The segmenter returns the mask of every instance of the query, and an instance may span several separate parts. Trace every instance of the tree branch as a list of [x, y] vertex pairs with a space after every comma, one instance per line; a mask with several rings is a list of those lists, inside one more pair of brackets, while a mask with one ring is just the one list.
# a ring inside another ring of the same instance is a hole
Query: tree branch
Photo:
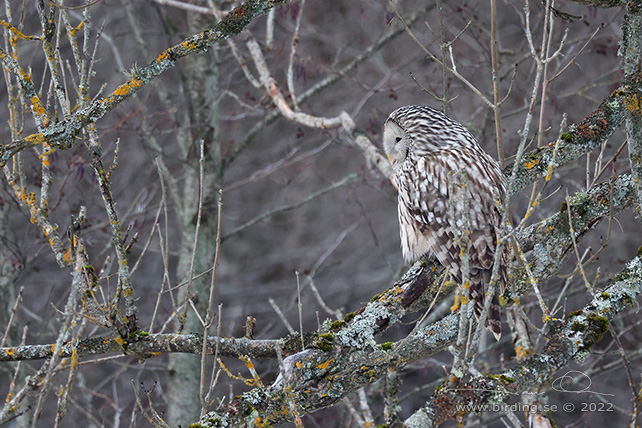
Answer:
[[[237, 397], [225, 411], [209, 413], [199, 421], [205, 426], [215, 421], [232, 426], [241, 426], [253, 420], [268, 424], [275, 424], [291, 420], [287, 396], [295, 400], [298, 411], [310, 412], [331, 405], [362, 386], [384, 377], [389, 369], [399, 370], [411, 363], [445, 349], [455, 342], [458, 333], [457, 314], [450, 314], [432, 325], [418, 330], [399, 342], [376, 344], [375, 336], [400, 320], [406, 313], [424, 308], [431, 302], [443, 299], [456, 285], [449, 280], [440, 291], [439, 284], [443, 268], [435, 261], [428, 260], [415, 263], [405, 275], [387, 291], [374, 297], [370, 303], [355, 313], [347, 314], [345, 320], [323, 326], [314, 345], [317, 349], [309, 348], [283, 360], [291, 383], [287, 384], [279, 377], [269, 388], [257, 388]], [[572, 245], [566, 209], [570, 209], [577, 241], [602, 219], [632, 206], [635, 202], [635, 191], [631, 176], [621, 176], [597, 186], [587, 193], [579, 193], [570, 199], [571, 204], [559, 213], [525, 230], [519, 237], [525, 248], [532, 248], [532, 269], [539, 281], [544, 281], [556, 273]], [[559, 362], [554, 367], [560, 368], [581, 350], [587, 351], [606, 327], [600, 311], [613, 310], [607, 317], [610, 319], [638, 294], [642, 284], [635, 284], [633, 291], [626, 297], [625, 286], [630, 283], [629, 278], [642, 278], [642, 261], [636, 257], [617, 278], [626, 277], [626, 282], [616, 279], [615, 284], [585, 308], [586, 315], [574, 318], [571, 327], [556, 319], [549, 320], [550, 336], [564, 345], [568, 339], [578, 343], [573, 351], [565, 348], [559, 356], [556, 349], [525, 361], [535, 367], [543, 367], [548, 358]], [[517, 268], [511, 274], [518, 286], [511, 290], [513, 298], [525, 291], [529, 278]], [[505, 385], [499, 390], [502, 376], [473, 379], [481, 385], [485, 382], [496, 391], [508, 391], [501, 397], [506, 398], [509, 391]], [[523, 375], [516, 393], [533, 387], [534, 378]], [[433, 410], [423, 409], [413, 416], [424, 423]], [[568, 333], [576, 322], [584, 323], [586, 328]], [[491, 394], [481, 390], [479, 400], [491, 398]]]
[[[135, 355], [142, 359], [163, 355], [169, 353], [183, 353], [200, 354], [202, 350], [202, 340], [200, 336], [195, 334], [184, 335], [178, 334], [138, 334], [134, 333], [129, 340], [118, 337], [99, 337], [80, 340], [75, 344], [77, 357], [82, 357], [119, 352], [128, 355]], [[245, 338], [229, 338], [212, 336], [207, 339], [207, 353], [213, 356], [217, 345], [219, 349], [219, 355], [235, 357], [245, 354], [253, 359], [276, 358], [276, 348], [280, 346], [285, 353], [290, 347], [290, 340], [300, 349], [300, 339], [258, 340], [253, 340]], [[53, 347], [51, 343], [43, 345], [26, 345], [0, 348], [0, 361], [19, 361], [43, 359], [52, 357]], [[64, 358], [72, 356], [72, 343], [66, 343], [59, 348], [58, 356]]]
[[[6, 145], [0, 145], [0, 167], [4, 166], [14, 155], [23, 150], [46, 142], [51, 146], [51, 150], [67, 149], [72, 147], [79, 132], [89, 124], [95, 122], [143, 87], [149, 82], [174, 66], [177, 60], [190, 55], [206, 51], [213, 45], [218, 42], [234, 36], [247, 26], [253, 19], [274, 7], [285, 2], [287, 0], [250, 0], [233, 10], [221, 21], [211, 29], [192, 36], [169, 48], [162, 53], [146, 67], [132, 70], [132, 75], [128, 81], [122, 84], [110, 95], [99, 99], [59, 122], [50, 125], [40, 131], [21, 140], [14, 141]], [[11, 71], [16, 72], [15, 67], [8, 67], [6, 58], [10, 58], [5, 52], [0, 52], [0, 58]]]
[[406, 427], [428, 427], [436, 426], [457, 415], [461, 416], [474, 411], [480, 411], [486, 405], [505, 401], [513, 395], [517, 395], [546, 383], [552, 379], [554, 373], [574, 359], [581, 361], [585, 359], [588, 350], [601, 339], [603, 334], [608, 330], [609, 322], [625, 308], [634, 304], [636, 296], [642, 292], [642, 256], [637, 256], [627, 263], [626, 268], [612, 280], [612, 285], [603, 292], [595, 296], [583, 309], [572, 312], [566, 320], [554, 319], [548, 323], [547, 344], [541, 352], [521, 362], [513, 368], [497, 375], [487, 376], [476, 376], [465, 382], [439, 389], [427, 404], [405, 421]]
[[[639, 100], [642, 95], [642, 72], [637, 72], [626, 78], [622, 84], [579, 124], [570, 125], [568, 132], [563, 133], [556, 150], [555, 142], [532, 151], [519, 160], [516, 177], [511, 193], [516, 193], [543, 176], [548, 181], [556, 169], [599, 147], [605, 141], [620, 127], [632, 110], [637, 110], [638, 116], [640, 112]], [[513, 164], [504, 169], [507, 175], [511, 175]]]

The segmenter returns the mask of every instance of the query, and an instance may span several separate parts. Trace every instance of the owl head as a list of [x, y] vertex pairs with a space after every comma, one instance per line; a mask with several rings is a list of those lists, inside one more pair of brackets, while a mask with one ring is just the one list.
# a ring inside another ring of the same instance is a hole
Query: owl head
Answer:
[[410, 136], [395, 119], [393, 116], [398, 110], [397, 110], [390, 115], [384, 124], [383, 137], [383, 144], [384, 150], [394, 169], [398, 169], [407, 157], [409, 152], [410, 146], [412, 141]]
[[471, 148], [478, 149], [476, 141], [467, 129], [441, 112], [428, 106], [410, 105], [399, 108], [391, 113], [384, 124], [383, 139], [383, 147], [394, 169], [399, 169], [406, 159], [411, 155], [422, 156], [444, 150], [465, 146]]

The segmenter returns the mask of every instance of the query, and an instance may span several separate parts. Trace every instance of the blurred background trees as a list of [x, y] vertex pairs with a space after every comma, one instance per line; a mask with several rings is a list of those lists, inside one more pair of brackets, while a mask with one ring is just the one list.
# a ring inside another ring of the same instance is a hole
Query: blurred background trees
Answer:
[[[237, 2], [201, 2], [103, 0], [95, 2], [4, 2], [2, 61], [5, 80], [2, 94], [3, 139], [0, 196], [0, 312], [5, 360], [0, 367], [0, 392], [7, 396], [0, 420], [10, 426], [107, 426], [188, 425], [198, 420], [203, 409], [232, 413], [233, 396], [273, 382], [283, 368], [270, 341], [271, 357], [244, 362], [216, 347], [220, 365], [212, 355], [201, 358], [198, 341], [184, 345], [190, 354], [145, 347], [156, 333], [269, 340], [329, 329], [324, 320], [340, 320], [392, 286], [405, 272], [399, 247], [395, 191], [385, 159], [379, 153], [382, 123], [393, 109], [410, 103], [438, 107], [469, 128], [487, 152], [502, 159], [508, 175], [518, 164], [517, 191], [509, 202], [522, 258], [540, 270], [515, 262], [515, 292], [507, 298], [516, 335], [505, 334], [499, 343], [483, 340], [466, 376], [499, 373], [544, 350], [555, 320], [567, 321], [615, 281], [638, 277], [624, 265], [637, 257], [641, 227], [634, 214], [641, 185], [615, 181], [640, 176], [640, 39], [640, 2], [602, 9], [599, 3], [413, 1], [389, 2], [297, 0], [261, 12], [262, 1], [233, 10]], [[637, 303], [609, 312], [609, 331], [558, 372], [581, 371], [560, 388], [545, 378], [531, 391], [547, 404], [573, 402], [576, 410], [548, 414], [557, 423], [623, 425], [637, 419], [640, 383]], [[366, 426], [405, 420], [426, 404], [448, 377], [453, 363], [452, 340], [427, 357], [341, 393], [329, 411], [303, 405], [294, 397], [283, 419], [307, 426]], [[452, 295], [441, 303], [420, 305], [376, 335], [378, 344], [403, 341], [430, 307], [422, 327], [451, 314]], [[558, 245], [560, 257], [551, 257], [543, 267], [536, 242], [556, 243], [555, 226], [569, 231], [567, 216], [590, 216], [601, 204], [605, 211]], [[527, 423], [523, 413], [488, 412], [468, 415], [465, 423], [487, 425]], [[66, 353], [38, 360], [22, 345], [66, 346]], [[308, 336], [316, 356], [331, 351]], [[572, 394], [588, 385], [598, 394]], [[108, 347], [83, 341], [99, 337]], [[212, 27], [231, 38], [217, 40]], [[529, 403], [518, 387], [515, 399]], [[524, 286], [534, 281], [537, 293]], [[255, 383], [234, 378], [239, 373]]]

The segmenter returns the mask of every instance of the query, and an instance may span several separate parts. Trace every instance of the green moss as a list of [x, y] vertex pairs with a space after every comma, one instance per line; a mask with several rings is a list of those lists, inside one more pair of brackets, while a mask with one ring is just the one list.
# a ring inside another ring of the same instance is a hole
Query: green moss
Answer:
[[560, 207], [560, 211], [561, 213], [565, 212], [568, 208], [568, 206], [566, 202], [567, 201], [565, 201], [561, 203]]
[[329, 352], [333, 350], [333, 348], [332, 344], [325, 340], [320, 340], [315, 343], [315, 345], [316, 347], [326, 352]]
[[579, 309], [581, 310], [572, 311], [568, 314], [569, 318], [572, 317], [578, 316], [583, 314], [583, 310]]
[[346, 323], [344, 321], [338, 320], [332, 323], [330, 327], [331, 327], [332, 330], [336, 330], [340, 329], [345, 326]]
[[586, 330], [586, 326], [585, 324], [578, 321], [575, 321], [571, 326], [571, 330], [575, 332], [581, 332]]
[[514, 378], [504, 375], [500, 375], [501, 380], [505, 383], [513, 383], [515, 381]]
[[143, 337], [149, 336], [149, 333], [141, 330], [135, 330], [137, 331], [130, 332], [128, 336], [128, 337], [130, 340]]
[[537, 161], [541, 160], [541, 155], [538, 151], [534, 151], [534, 152], [527, 154], [524, 155], [523, 159], [525, 162], [526, 163], [530, 162]]
[[394, 343], [392, 342], [385, 342], [379, 345], [381, 350], [386, 351], [390, 350], [393, 346]]
[[631, 296], [626, 293], [624, 293], [623, 296], [624, 301], [629, 305], [632, 306], [634, 306], [634, 300]]
[[603, 292], [600, 294], [600, 298], [603, 300], [608, 300], [610, 298], [610, 294], [606, 293], [607, 292]]
[[642, 246], [640, 246], [637, 251], [637, 253], [638, 257], [642, 257]]
[[242, 406], [241, 415], [244, 417], [248, 417], [253, 415], [256, 411], [256, 410], [252, 405], [247, 403], [247, 401], [246, 400], [245, 405]]
[[624, 281], [630, 278], [631, 274], [627, 271], [623, 271], [619, 273], [613, 278], [617, 281]]
[[604, 333], [608, 330], [609, 322], [607, 318], [594, 313], [590, 313], [592, 314], [587, 315], [586, 331], [584, 339], [582, 344], [579, 348], [580, 351], [588, 351], [593, 345], [601, 340]]
[[[500, 306], [503, 307], [507, 305], [510, 301], [503, 294], [501, 295], [498, 298]], [[508, 291], [508, 288], [505, 292], [505, 295]]]
[[370, 302], [374, 302], [380, 298], [381, 294], [376, 294], [371, 298]]
[[572, 142], [573, 138], [571, 134], [566, 132], [565, 132], [561, 134], [560, 139], [565, 142], [568, 143]]
[[605, 333], [608, 329], [609, 323], [608, 318], [593, 313], [588, 315], [587, 319], [591, 324], [591, 325], [597, 333], [601, 334]]
[[345, 315], [343, 320], [346, 322], [350, 322], [357, 314], [353, 312], [351, 312]]
[[513, 383], [514, 381], [514, 379], [508, 376], [504, 375], [488, 375], [488, 378], [501, 382], [505, 384]]
[[334, 339], [334, 334], [330, 333], [319, 334], [319, 338], [332, 342]]
[[318, 339], [314, 342], [313, 346], [326, 352], [329, 352], [333, 350], [332, 342], [334, 341], [334, 334], [330, 333], [325, 333], [318, 335]]

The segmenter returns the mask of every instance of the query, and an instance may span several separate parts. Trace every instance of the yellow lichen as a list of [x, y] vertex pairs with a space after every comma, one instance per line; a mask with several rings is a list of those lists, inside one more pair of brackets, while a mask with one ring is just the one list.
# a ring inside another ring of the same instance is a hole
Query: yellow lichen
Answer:
[[197, 47], [195, 43], [191, 41], [184, 41], [181, 45], [184, 49], [193, 50], [197, 49]]
[[631, 94], [625, 98], [624, 103], [625, 107], [630, 111], [635, 111], [640, 110], [640, 103], [637, 94]]
[[45, 142], [45, 139], [42, 133], [35, 133], [25, 138], [25, 142], [27, 142], [30, 146], [35, 145], [39, 145]]
[[128, 94], [133, 89], [142, 86], [143, 82], [140, 80], [134, 77], [132, 77], [128, 82], [121, 85], [114, 91], [114, 95], [117, 96], [124, 96]]
[[330, 359], [325, 362], [318, 365], [317, 366], [318, 369], [322, 370], [326, 370], [334, 360], [335, 359]]
[[456, 311], [460, 306], [461, 297], [459, 293], [456, 293], [453, 304], [450, 309], [451, 309], [452, 312]]

